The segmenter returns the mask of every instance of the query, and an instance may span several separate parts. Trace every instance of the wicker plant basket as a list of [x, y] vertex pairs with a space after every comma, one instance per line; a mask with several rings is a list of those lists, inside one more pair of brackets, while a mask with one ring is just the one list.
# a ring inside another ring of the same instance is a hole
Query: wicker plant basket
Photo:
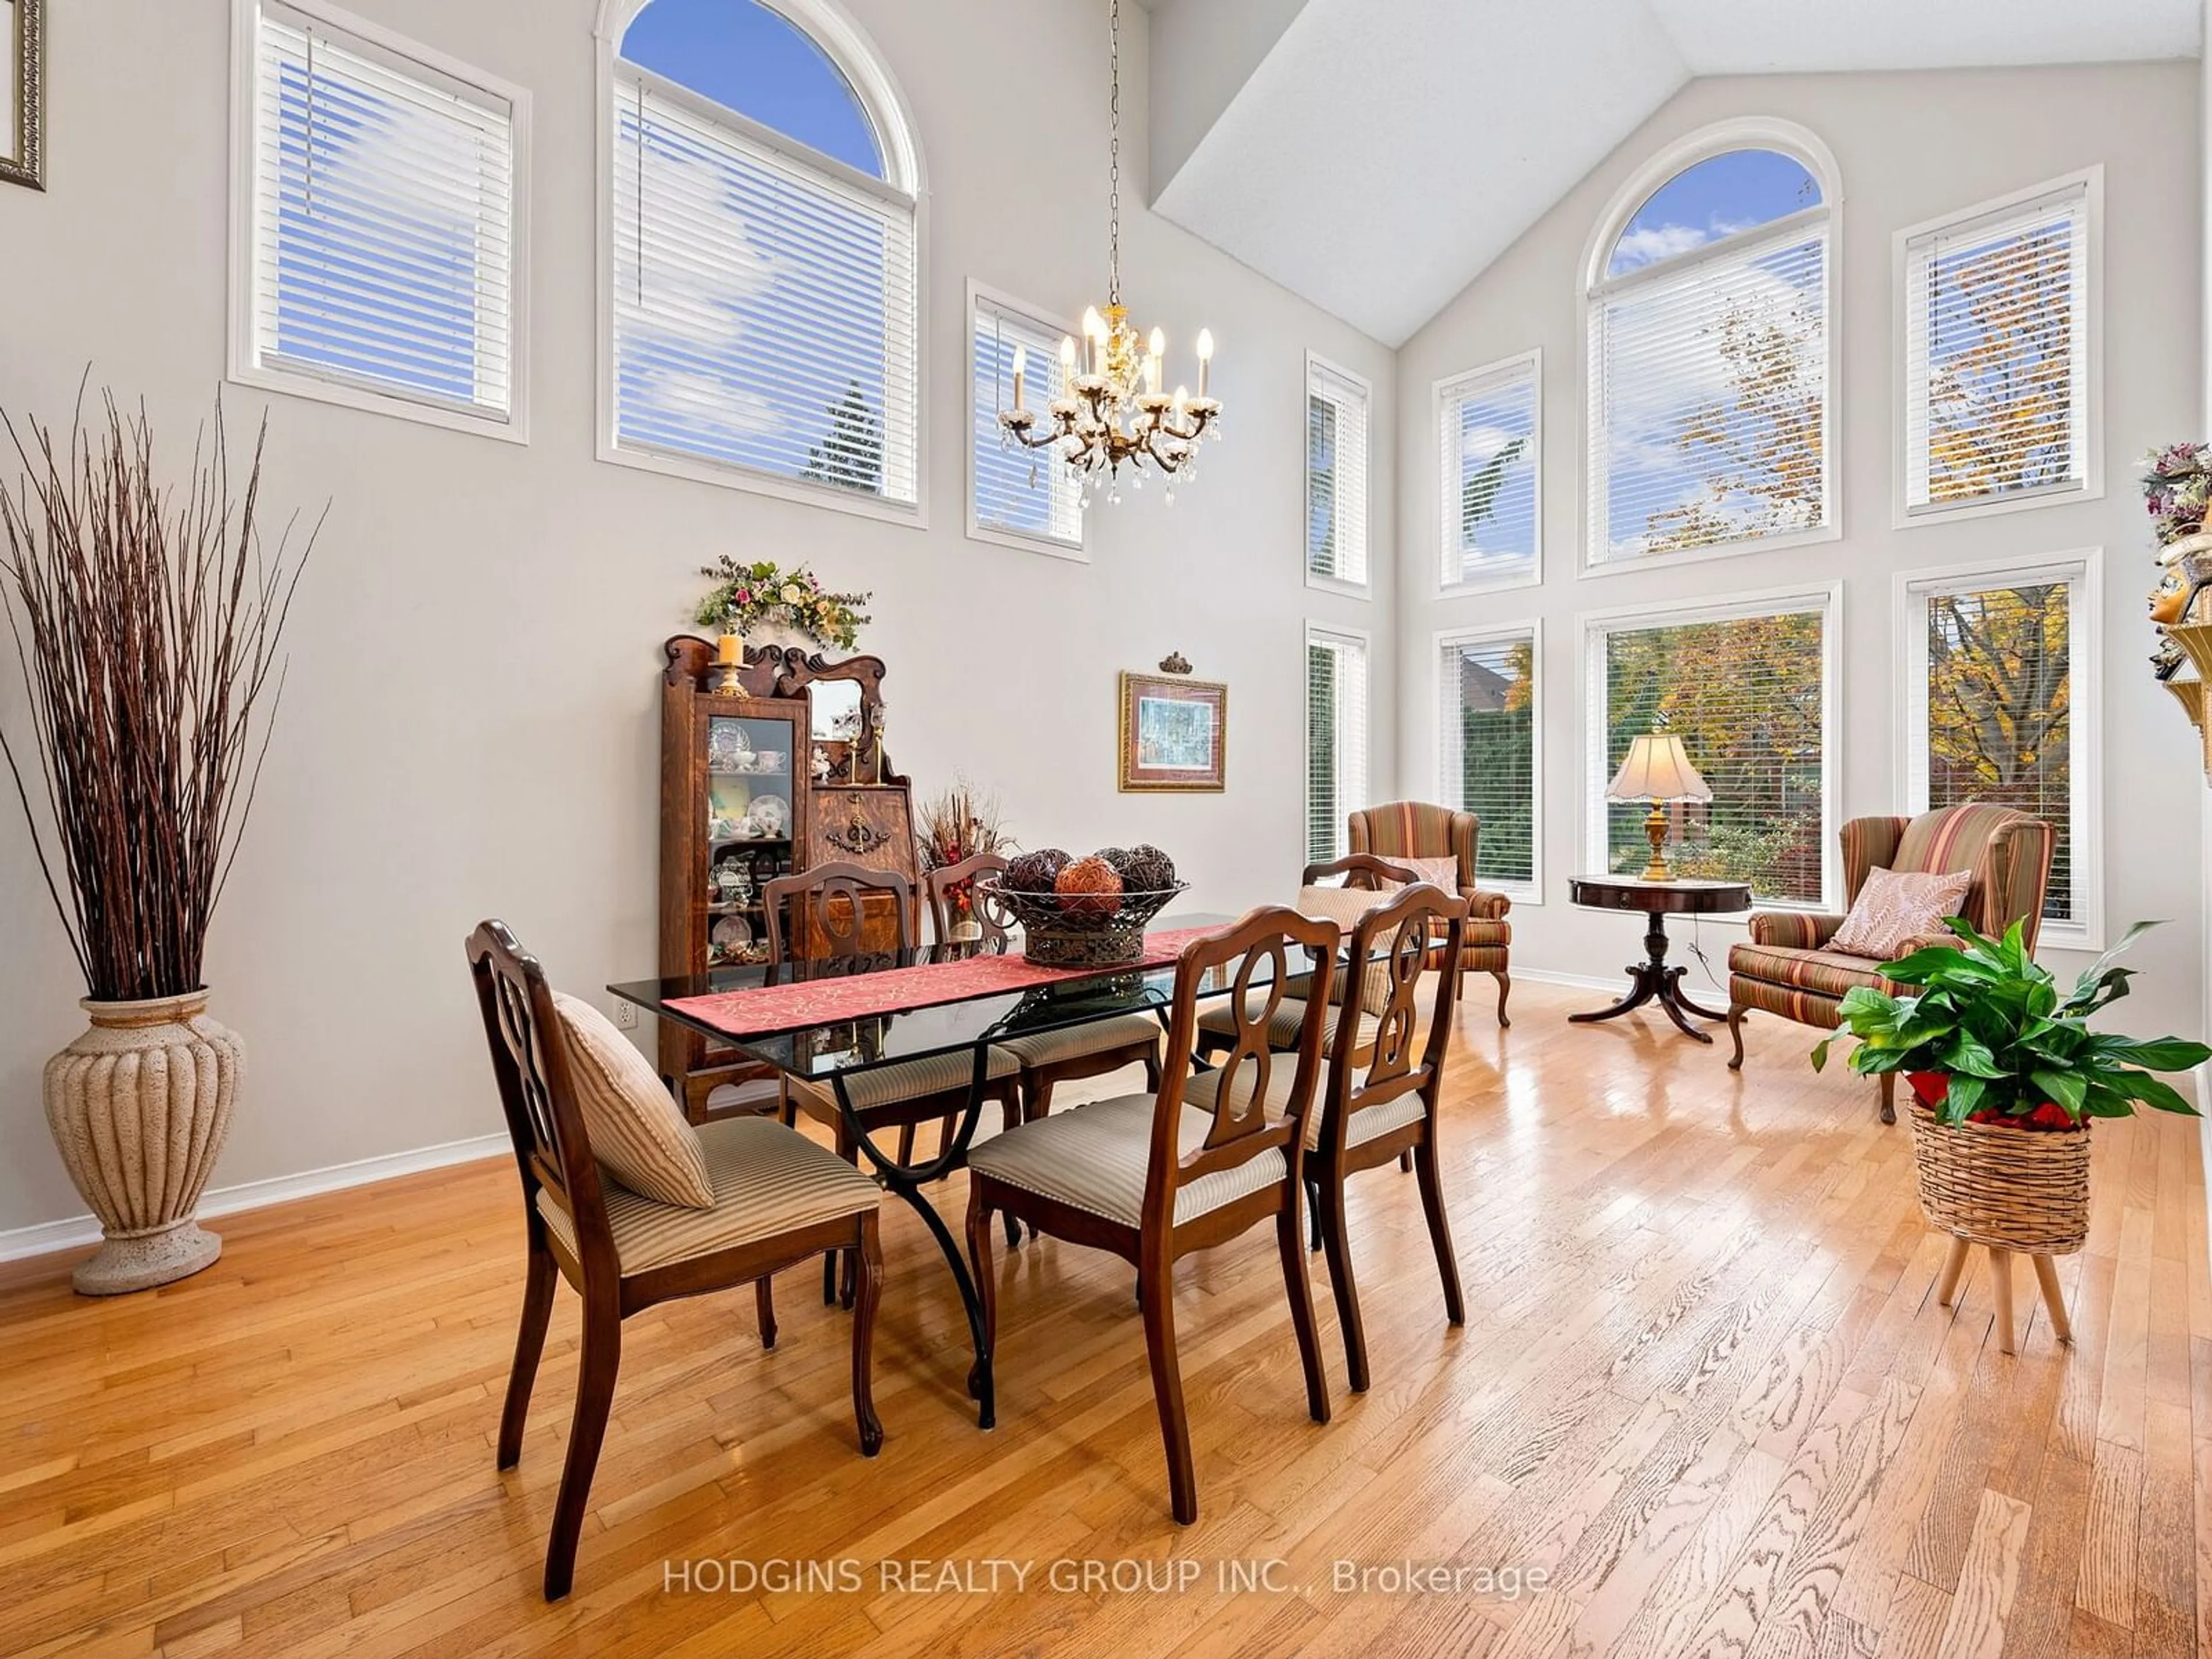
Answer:
[[1025, 959], [1040, 965], [1060, 967], [1109, 966], [1141, 960], [1147, 923], [1187, 887], [1187, 883], [1160, 890], [1124, 892], [1117, 896], [1024, 892], [995, 883], [993, 890], [1023, 927]]
[[1928, 1107], [1916, 1101], [1911, 1109], [1921, 1205], [1931, 1225], [1972, 1243], [2034, 1255], [2063, 1255], [2080, 1250], [2085, 1240], [2088, 1224], [2090, 1134], [2087, 1123], [2075, 1130], [2033, 1131], [1993, 1124], [1945, 1125]]

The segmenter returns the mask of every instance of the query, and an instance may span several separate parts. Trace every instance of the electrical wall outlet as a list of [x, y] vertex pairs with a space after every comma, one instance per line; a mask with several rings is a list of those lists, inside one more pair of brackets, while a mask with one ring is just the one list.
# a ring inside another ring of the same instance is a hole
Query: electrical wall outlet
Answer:
[[614, 998], [612, 1001], [612, 1019], [617, 1028], [626, 1030], [635, 1030], [638, 1024], [638, 1006], [624, 998]]

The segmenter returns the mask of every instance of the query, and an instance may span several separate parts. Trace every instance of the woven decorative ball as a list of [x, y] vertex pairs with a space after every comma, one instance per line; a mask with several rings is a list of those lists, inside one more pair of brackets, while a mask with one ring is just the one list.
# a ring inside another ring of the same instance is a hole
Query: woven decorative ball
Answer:
[[1012, 860], [1005, 874], [1006, 885], [1020, 891], [1046, 893], [1054, 891], [1060, 874], [1072, 861], [1069, 854], [1059, 848], [1048, 848], [1022, 854]]
[[1124, 885], [1121, 877], [1102, 858], [1094, 856], [1075, 860], [1059, 873], [1054, 890], [1061, 896], [1063, 910], [1070, 915], [1108, 916], [1119, 910]]
[[1113, 861], [1122, 879], [1126, 891], [1158, 891], [1174, 887], [1177, 878], [1173, 860], [1163, 850], [1149, 844], [1140, 844], [1125, 852], [1120, 860]]
[[1114, 869], [1117, 874], [1124, 875], [1125, 886], [1128, 885], [1124, 871], [1125, 862], [1129, 855], [1128, 850], [1116, 845], [1097, 848], [1091, 856], [1103, 860]]

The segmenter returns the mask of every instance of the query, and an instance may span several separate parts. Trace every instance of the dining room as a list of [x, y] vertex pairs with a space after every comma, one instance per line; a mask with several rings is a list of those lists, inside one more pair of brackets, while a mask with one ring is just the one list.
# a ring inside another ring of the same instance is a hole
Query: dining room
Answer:
[[2212, 1024], [2212, 550], [2203, 5], [1746, 8], [1717, 0], [0, 0], [0, 1656], [890, 1655], [2012, 1656], [2212, 1651], [2212, 1261], [2201, 1114]]

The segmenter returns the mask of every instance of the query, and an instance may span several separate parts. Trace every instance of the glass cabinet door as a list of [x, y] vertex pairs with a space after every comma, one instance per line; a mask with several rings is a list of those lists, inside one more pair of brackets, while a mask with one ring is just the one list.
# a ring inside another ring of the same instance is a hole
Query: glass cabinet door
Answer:
[[709, 968], [766, 960], [767, 945], [760, 890], [766, 882], [793, 870], [793, 842], [799, 799], [793, 787], [794, 767], [803, 763], [801, 729], [795, 719], [715, 714], [707, 720], [706, 867]]

